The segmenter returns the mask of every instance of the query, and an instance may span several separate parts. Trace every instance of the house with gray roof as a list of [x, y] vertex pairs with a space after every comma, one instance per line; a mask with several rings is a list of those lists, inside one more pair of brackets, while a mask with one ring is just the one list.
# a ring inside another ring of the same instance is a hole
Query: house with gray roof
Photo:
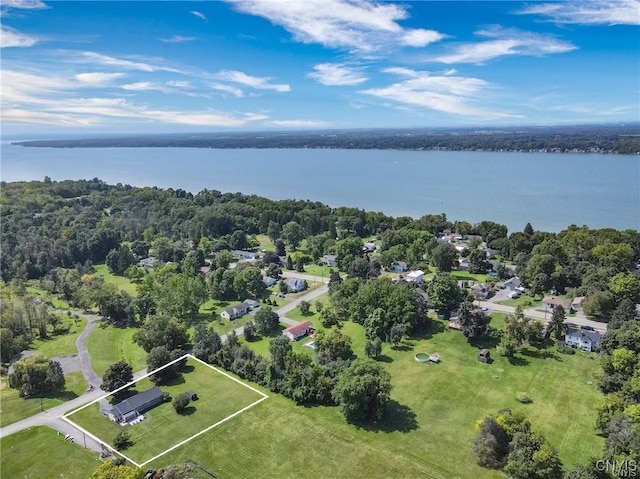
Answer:
[[143, 413], [163, 402], [164, 396], [162, 391], [156, 386], [128, 398], [110, 408], [101, 405], [100, 410], [102, 414], [108, 417], [112, 421], [120, 423], [129, 423]]
[[288, 289], [288, 292], [294, 293], [298, 292], [303, 291], [307, 288], [306, 287], [304, 280], [295, 278], [293, 278], [288, 281], [287, 285]]
[[251, 309], [250, 305], [244, 302], [237, 305], [224, 309], [220, 314], [223, 319], [229, 320], [233, 320], [248, 314]]
[[575, 348], [590, 352], [598, 350], [600, 345], [601, 337], [600, 333], [597, 331], [584, 330], [580, 329], [569, 328], [565, 336], [565, 344]]

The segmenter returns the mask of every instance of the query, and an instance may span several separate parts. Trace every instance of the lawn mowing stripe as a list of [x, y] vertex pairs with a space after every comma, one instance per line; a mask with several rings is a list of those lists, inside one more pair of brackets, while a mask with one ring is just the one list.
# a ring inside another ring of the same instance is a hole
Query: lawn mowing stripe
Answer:
[[[140, 467], [144, 466], [154, 460], [170, 452], [203, 434], [233, 418], [239, 414], [247, 410], [263, 401], [269, 397], [265, 394], [263, 397], [251, 404], [238, 411], [223, 419], [203, 430], [184, 440], [161, 453], [146, 461], [139, 466]], [[254, 389], [249, 386], [251, 389]]]

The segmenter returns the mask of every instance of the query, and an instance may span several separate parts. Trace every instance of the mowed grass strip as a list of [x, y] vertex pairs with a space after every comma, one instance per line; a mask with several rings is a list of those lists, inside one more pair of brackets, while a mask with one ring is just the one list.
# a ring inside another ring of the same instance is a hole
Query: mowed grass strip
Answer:
[[102, 277], [106, 283], [111, 283], [115, 285], [132, 296], [136, 297], [138, 293], [137, 290], [137, 285], [133, 283], [127, 278], [123, 276], [119, 276], [115, 275], [110, 272], [105, 264], [94, 265], [96, 271], [95, 275]]
[[[72, 414], [68, 418], [101, 439], [105, 443], [113, 445], [113, 440], [119, 432], [125, 431], [130, 434], [133, 445], [122, 453], [138, 463], [142, 463], [211, 426], [264, 397], [260, 394], [254, 391], [193, 359], [189, 359], [182, 375], [170, 384], [160, 386], [162, 391], [170, 394], [173, 398], [190, 390], [196, 392], [199, 399], [190, 403], [183, 415], [176, 413], [170, 401], [143, 413], [145, 419], [140, 423], [123, 427], [111, 421], [100, 413], [97, 403]], [[136, 391], [140, 392], [149, 388], [153, 385], [147, 378], [136, 383]]]
[[92, 367], [99, 376], [103, 375], [111, 364], [120, 361], [125, 361], [132, 366], [134, 372], [141, 370], [146, 366], [146, 353], [140, 346], [133, 342], [133, 336], [137, 330], [136, 328], [120, 328], [103, 324], [97, 324], [91, 334], [87, 337], [86, 344], [88, 350], [90, 354]]
[[50, 478], [83, 479], [90, 477], [92, 473], [101, 463], [97, 453], [85, 449], [79, 444], [65, 442], [64, 435], [44, 426], [38, 426], [21, 431], [1, 439], [2, 460], [0, 464], [0, 478]]
[[65, 375], [65, 390], [59, 393], [48, 395], [47, 397], [26, 399], [19, 396], [18, 390], [9, 388], [5, 377], [0, 382], [0, 428], [40, 413], [42, 410], [46, 410], [59, 405], [66, 401], [74, 399], [83, 394], [86, 387], [86, 383], [81, 372], [72, 372]]

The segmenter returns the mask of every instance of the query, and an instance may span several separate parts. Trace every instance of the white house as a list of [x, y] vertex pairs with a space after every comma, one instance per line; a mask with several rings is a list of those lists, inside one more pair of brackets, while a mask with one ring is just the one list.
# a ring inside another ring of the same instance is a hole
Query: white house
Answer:
[[251, 309], [249, 305], [243, 302], [235, 306], [224, 309], [220, 314], [223, 319], [229, 320], [233, 320], [243, 316], [247, 314]]
[[410, 271], [405, 277], [405, 281], [417, 284], [422, 284], [423, 280], [424, 272], [420, 270]]
[[323, 264], [330, 267], [336, 267], [337, 265], [337, 259], [336, 255], [323, 255], [322, 260]]
[[575, 348], [578, 348], [590, 352], [599, 349], [601, 337], [599, 332], [579, 329], [571, 329], [570, 327], [565, 336], [565, 344]]
[[364, 243], [363, 249], [362, 247], [363, 252], [373, 252], [376, 250], [376, 246], [375, 243], [371, 242], [366, 242], [368, 243]]
[[297, 340], [302, 337], [303, 337], [312, 332], [314, 328], [310, 321], [304, 321], [299, 323], [284, 330], [283, 334], [291, 340]]

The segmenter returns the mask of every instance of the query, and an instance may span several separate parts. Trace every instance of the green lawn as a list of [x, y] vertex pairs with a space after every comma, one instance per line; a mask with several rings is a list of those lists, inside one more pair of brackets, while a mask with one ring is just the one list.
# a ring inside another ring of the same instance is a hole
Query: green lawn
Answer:
[[318, 281], [322, 281], [323, 278], [328, 279], [330, 275], [332, 270], [336, 271], [338, 269], [335, 267], [332, 268], [324, 265], [309, 264], [305, 266], [305, 273], [311, 275], [318, 276]]
[[[177, 451], [157, 467], [188, 457], [201, 463], [226, 479], [248, 477], [328, 477], [340, 470], [340, 477], [402, 477], [498, 479], [502, 473], [477, 467], [470, 447], [476, 420], [505, 408], [525, 412], [535, 430], [543, 434], [557, 449], [567, 469], [598, 455], [602, 449], [602, 439], [594, 434], [595, 405], [602, 396], [595, 385], [599, 364], [596, 355], [578, 352], [574, 355], [560, 355], [553, 345], [545, 349], [528, 348], [511, 364], [492, 349], [493, 364], [482, 364], [475, 361], [479, 346], [470, 345], [460, 331], [447, 330], [445, 321], [433, 321], [431, 330], [420, 338], [407, 340], [395, 351], [386, 344], [379, 361], [390, 371], [394, 387], [386, 421], [368, 431], [345, 424], [338, 408], [300, 407], [278, 395], [248, 412], [231, 425], [225, 425], [192, 442], [188, 451]], [[352, 336], [355, 354], [361, 355], [364, 342], [363, 329], [358, 325], [346, 322], [341, 329]], [[439, 353], [442, 359], [440, 364], [422, 364], [413, 360], [416, 352]], [[257, 352], [267, 355], [268, 339], [247, 343]], [[517, 392], [526, 392], [534, 401], [525, 406], [516, 400]], [[494, 314], [491, 325], [498, 329], [504, 326], [504, 314]], [[304, 457], [288, 454], [293, 450], [299, 451], [300, 444], [313, 444], [304, 449]], [[253, 460], [241, 462], [232, 460], [236, 454], [248, 454]], [[294, 343], [294, 350], [311, 350], [303, 346], [307, 339]], [[317, 314], [304, 317], [317, 324]]]
[[[263, 396], [252, 390], [192, 359], [189, 359], [184, 373], [170, 385], [161, 386], [162, 391], [170, 394], [174, 397], [188, 390], [193, 390], [198, 394], [199, 400], [190, 403], [184, 414], [177, 414], [170, 402], [164, 403], [144, 413], [145, 419], [137, 424], [123, 427], [102, 416], [97, 403], [70, 415], [69, 419], [77, 423], [107, 443], [111, 444], [116, 435], [124, 430], [130, 433], [133, 445], [122, 452], [135, 461], [141, 463], [146, 461], [169, 448], [262, 398]], [[153, 385], [146, 379], [137, 383], [137, 391], [145, 390]]]
[[87, 339], [86, 344], [91, 357], [91, 361], [94, 371], [101, 377], [109, 366], [116, 362], [124, 360], [132, 366], [134, 372], [143, 369], [146, 365], [146, 352], [139, 346], [133, 342], [133, 336], [137, 329], [135, 328], [119, 328], [102, 324], [97, 324], [92, 332]]
[[511, 298], [497, 302], [500, 304], [515, 307], [520, 305], [524, 308], [530, 307], [534, 305], [539, 305], [542, 298], [538, 297], [538, 298], [534, 297], [524, 294], [523, 294], [517, 298]]
[[79, 443], [68, 443], [62, 435], [44, 425], [27, 429], [3, 438], [0, 442], [0, 446], [2, 450], [2, 459], [0, 467], [0, 476], [4, 478], [50, 478], [83, 479], [91, 477], [92, 472], [101, 464], [97, 453], [84, 449]]
[[75, 342], [78, 336], [84, 329], [86, 325], [86, 319], [80, 316], [76, 317], [73, 316], [69, 317], [65, 314], [57, 314], [62, 318], [62, 322], [58, 327], [58, 331], [68, 328], [68, 332], [60, 332], [53, 334], [47, 339], [43, 340], [37, 339], [32, 342], [30, 348], [37, 350], [49, 358], [74, 354], [77, 354]]
[[256, 239], [257, 239], [259, 243], [259, 247], [261, 250], [263, 249], [268, 252], [275, 252], [275, 246], [274, 244], [268, 236], [263, 234], [258, 234], [260, 235], [256, 235]]
[[111, 283], [117, 286], [128, 293], [132, 296], [137, 296], [137, 285], [133, 283], [127, 278], [122, 276], [118, 276], [110, 273], [106, 265], [104, 264], [94, 265], [96, 272], [95, 274], [103, 278], [106, 283]]
[[20, 398], [18, 391], [8, 387], [5, 378], [2, 379], [0, 393], [0, 427], [3, 427], [39, 413], [43, 410], [46, 410], [59, 405], [66, 401], [73, 399], [81, 395], [87, 387], [81, 372], [73, 372], [65, 375], [66, 384], [66, 388], [64, 392], [54, 395], [50, 395], [41, 399], [39, 398], [26, 399]]

